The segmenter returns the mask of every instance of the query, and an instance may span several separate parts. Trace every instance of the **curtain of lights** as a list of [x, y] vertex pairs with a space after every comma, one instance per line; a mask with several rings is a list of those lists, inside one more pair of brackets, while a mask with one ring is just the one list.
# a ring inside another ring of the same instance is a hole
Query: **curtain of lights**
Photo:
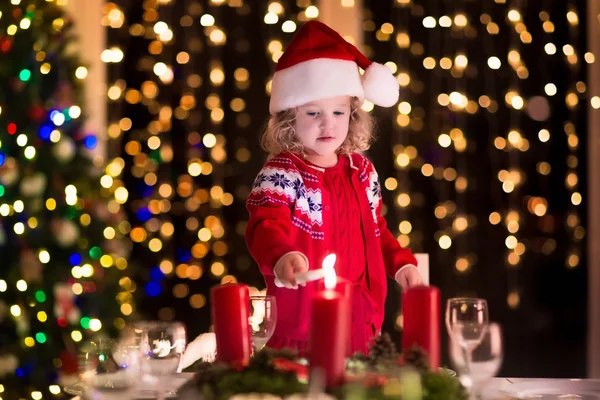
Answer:
[[[259, 133], [267, 121], [270, 81], [275, 64], [296, 30], [298, 22], [318, 17], [318, 9], [309, 1], [252, 2], [239, 0], [184, 1], [147, 0], [133, 3], [124, 1], [107, 3], [104, 22], [109, 31], [109, 48], [106, 55], [109, 71], [109, 135], [121, 144], [114, 150], [122, 153], [113, 163], [117, 179], [124, 184], [121, 199], [126, 202], [131, 224], [122, 227], [136, 244], [134, 255], [145, 271], [138, 281], [139, 287], [124, 287], [128, 293], [134, 292], [139, 296], [138, 306], [151, 318], [186, 321], [191, 338], [210, 329], [209, 290], [214, 284], [239, 280], [262, 289], [264, 284], [247, 251], [243, 236], [247, 217], [245, 201], [253, 180], [266, 158], [258, 144]], [[127, 300], [122, 305], [124, 314], [132, 311], [132, 305]]]
[[[388, 173], [385, 185], [391, 208], [388, 217], [401, 243], [430, 254], [431, 283], [441, 287], [444, 298], [465, 295], [486, 297], [490, 303], [491, 318], [503, 323], [506, 346], [505, 368], [513, 375], [535, 372], [542, 376], [585, 374], [584, 340], [586, 307], [585, 220], [585, 168], [586, 105], [598, 108], [598, 97], [587, 96], [585, 64], [594, 62], [594, 55], [585, 51], [584, 2], [472, 0], [430, 2], [397, 0], [385, 2], [365, 1], [364, 26], [370, 55], [395, 71], [403, 92], [395, 115], [379, 112], [382, 121], [377, 158], [389, 147], [395, 172], [390, 168], [389, 155], [381, 156], [378, 169]], [[563, 369], [550, 361], [558, 358], [568, 360]], [[535, 354], [523, 361], [521, 354]]]

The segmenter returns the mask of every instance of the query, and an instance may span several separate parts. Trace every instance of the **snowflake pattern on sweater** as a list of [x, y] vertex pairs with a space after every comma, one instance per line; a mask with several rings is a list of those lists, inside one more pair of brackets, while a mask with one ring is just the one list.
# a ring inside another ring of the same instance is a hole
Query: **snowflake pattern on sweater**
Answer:
[[[324, 239], [324, 233], [321, 228], [323, 223], [323, 207], [320, 181], [317, 176], [305, 171], [299, 171], [289, 158], [281, 157], [276, 157], [266, 163], [255, 179], [248, 201], [249, 205], [259, 206], [271, 204], [287, 205], [292, 210], [292, 223], [309, 234], [315, 239]], [[370, 163], [365, 157], [361, 157], [360, 168], [360, 181], [365, 185], [365, 189], [374, 221], [377, 226], [377, 210], [382, 201], [380, 185], [378, 175]], [[376, 235], [381, 234], [376, 227]]]
[[322, 212], [322, 198], [320, 189], [314, 189], [308, 190], [300, 173], [296, 170], [269, 166], [265, 166], [260, 172], [255, 180], [249, 201], [256, 206], [260, 202], [264, 203], [270, 201], [277, 203], [286, 203], [281, 198], [285, 198], [290, 204], [294, 204], [294, 208], [300, 210], [302, 214], [308, 217], [311, 225], [321, 226], [323, 221]]

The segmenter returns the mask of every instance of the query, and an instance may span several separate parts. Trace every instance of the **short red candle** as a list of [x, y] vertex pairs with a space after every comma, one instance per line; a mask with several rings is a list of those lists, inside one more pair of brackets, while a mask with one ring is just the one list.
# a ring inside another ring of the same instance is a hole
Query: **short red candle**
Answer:
[[328, 388], [343, 383], [350, 321], [350, 312], [348, 300], [334, 289], [329, 289], [315, 294], [312, 300], [311, 320], [309, 344], [310, 348], [310, 364], [311, 370], [318, 369], [325, 375], [325, 383]]
[[251, 335], [249, 325], [249, 293], [247, 285], [237, 284], [226, 284], [213, 287], [211, 291], [212, 317], [213, 321], [217, 347], [217, 352], [216, 356], [217, 360], [231, 364], [246, 365], [249, 363], [251, 351]]
[[435, 371], [439, 368], [440, 364], [440, 292], [437, 287], [429, 286], [419, 286], [405, 290], [402, 301], [403, 319], [403, 327], [402, 346], [403, 352], [416, 345], [426, 351], [428, 355], [430, 368]]

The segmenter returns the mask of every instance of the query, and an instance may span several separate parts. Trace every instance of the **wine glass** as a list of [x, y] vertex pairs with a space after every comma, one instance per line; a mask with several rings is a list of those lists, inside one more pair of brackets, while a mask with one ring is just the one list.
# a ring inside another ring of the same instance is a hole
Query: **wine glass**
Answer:
[[253, 351], [259, 351], [264, 347], [274, 333], [277, 319], [277, 310], [275, 297], [271, 295], [250, 295], [250, 311], [249, 322], [251, 330], [252, 343]]
[[134, 386], [136, 371], [139, 361], [138, 353], [110, 338], [95, 338], [82, 346], [79, 360], [81, 368], [83, 372], [81, 377], [85, 384], [85, 389], [87, 393], [111, 391], [114, 392], [125, 392], [130, 390]]
[[471, 357], [473, 349], [477, 347], [482, 341], [488, 325], [488, 309], [486, 300], [477, 298], [452, 298], [447, 301], [447, 304], [445, 317], [447, 330], [452, 342], [458, 345], [462, 352], [465, 360], [464, 367], [459, 375], [459, 379], [463, 385], [468, 389], [472, 387], [471, 366]]
[[[490, 323], [484, 332], [483, 337], [479, 345], [474, 348], [471, 353], [470, 367], [471, 369], [470, 376], [472, 383], [472, 392], [479, 398], [487, 384], [498, 372], [503, 360], [503, 348], [502, 333], [500, 325], [496, 323]], [[466, 365], [465, 353], [462, 348], [455, 342], [450, 342], [450, 359], [454, 367], [461, 375], [465, 369]]]
[[134, 337], [134, 341], [138, 347], [141, 358], [141, 369], [143, 373], [153, 378], [158, 390], [144, 390], [143, 394], [148, 395], [150, 391], [159, 397], [176, 395], [174, 390], [163, 390], [162, 385], [166, 385], [169, 380], [164, 378], [175, 373], [176, 373], [179, 367], [186, 345], [186, 333], [184, 325], [179, 322], [146, 321], [133, 324], [132, 331]]

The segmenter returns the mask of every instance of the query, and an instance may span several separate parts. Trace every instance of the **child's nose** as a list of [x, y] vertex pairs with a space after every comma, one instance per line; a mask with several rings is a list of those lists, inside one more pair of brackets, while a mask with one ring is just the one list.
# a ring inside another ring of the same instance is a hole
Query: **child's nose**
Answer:
[[322, 115], [320, 127], [321, 129], [322, 130], [326, 132], [332, 128], [334, 123], [334, 121], [333, 117], [326, 115]]

